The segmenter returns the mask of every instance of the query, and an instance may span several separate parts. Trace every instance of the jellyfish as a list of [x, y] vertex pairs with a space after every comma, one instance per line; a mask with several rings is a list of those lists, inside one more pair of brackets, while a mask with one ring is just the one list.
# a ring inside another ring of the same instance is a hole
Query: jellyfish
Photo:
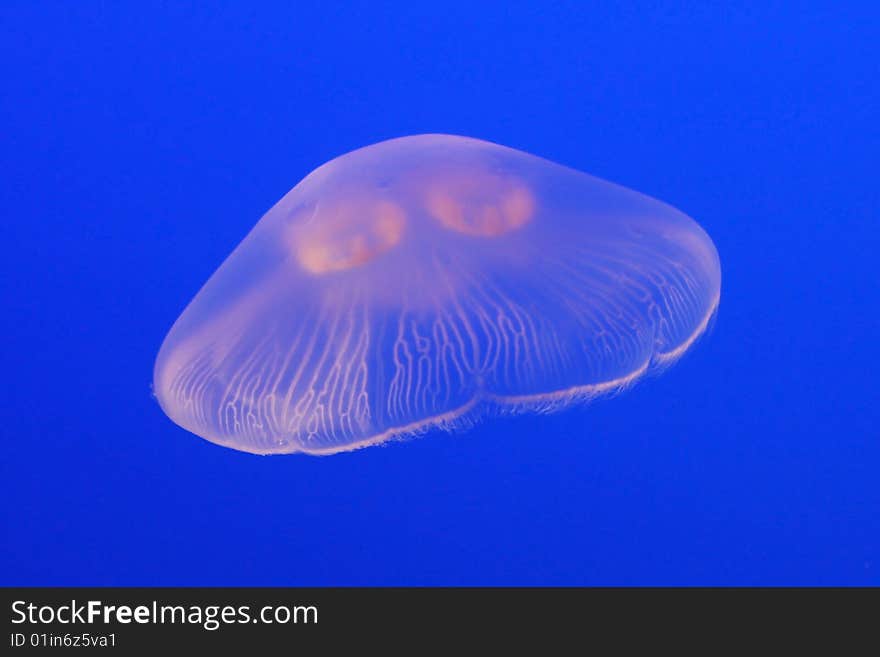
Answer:
[[437, 429], [452, 429], [497, 411], [553, 410], [623, 388], [679, 359], [705, 330], [720, 299], [720, 262], [712, 240], [694, 220], [661, 201], [530, 154], [474, 138], [430, 133], [388, 140], [340, 156], [312, 171], [267, 212], [186, 307], [165, 338], [155, 362], [153, 388], [161, 408], [178, 426], [215, 443], [246, 452], [333, 454]]

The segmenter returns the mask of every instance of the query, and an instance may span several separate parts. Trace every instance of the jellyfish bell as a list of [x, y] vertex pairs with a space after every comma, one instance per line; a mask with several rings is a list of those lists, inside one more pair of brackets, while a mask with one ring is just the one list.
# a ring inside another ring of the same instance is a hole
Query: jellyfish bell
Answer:
[[720, 265], [713, 242], [691, 218], [657, 200], [526, 153], [475, 139], [446, 135], [420, 135], [386, 141], [340, 156], [312, 172], [270, 209], [189, 304], [164, 340], [155, 364], [154, 389], [164, 411], [180, 426], [215, 443], [254, 453], [336, 453], [472, 419], [492, 407], [520, 409], [557, 407], [619, 388], [679, 358], [705, 329], [720, 297]]

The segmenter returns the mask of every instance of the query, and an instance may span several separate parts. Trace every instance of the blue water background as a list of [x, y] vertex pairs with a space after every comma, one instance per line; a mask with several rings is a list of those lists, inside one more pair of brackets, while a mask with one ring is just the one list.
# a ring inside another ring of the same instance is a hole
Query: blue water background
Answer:
[[[875, 3], [760, 2], [130, 3], [12, 1], [0, 7], [0, 208], [2, 212], [0, 437], [0, 584], [357, 584], [880, 584], [880, 437], [877, 402], [878, 342], [880, 11]], [[329, 457], [258, 458], [211, 445], [172, 425], [150, 394], [152, 362], [165, 333], [195, 292], [268, 207], [314, 167], [346, 151], [391, 137], [424, 132], [463, 133], [525, 150], [661, 198], [699, 220], [719, 247], [723, 272], [722, 302], [714, 329], [676, 367], [620, 396], [554, 415], [496, 419], [454, 436], [436, 432], [404, 444]]]

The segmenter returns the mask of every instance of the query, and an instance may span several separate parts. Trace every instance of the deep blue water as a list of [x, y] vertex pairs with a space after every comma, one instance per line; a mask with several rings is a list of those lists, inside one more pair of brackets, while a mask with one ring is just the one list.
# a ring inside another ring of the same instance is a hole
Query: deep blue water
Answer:
[[[3, 230], [2, 287], [2, 584], [880, 584], [880, 432], [877, 427], [878, 309], [880, 14], [875, 3], [434, 3], [147, 3], [10, 1], [0, 7], [0, 204]], [[554, 415], [495, 419], [456, 435], [434, 433], [405, 443], [330, 457], [257, 457], [217, 447], [172, 425], [151, 396], [152, 365], [163, 336], [199, 287], [267, 209], [310, 170], [338, 154], [391, 137], [424, 132], [462, 133], [525, 150], [655, 196], [695, 217], [714, 239], [722, 259], [723, 299], [713, 330], [674, 368], [616, 397]]]

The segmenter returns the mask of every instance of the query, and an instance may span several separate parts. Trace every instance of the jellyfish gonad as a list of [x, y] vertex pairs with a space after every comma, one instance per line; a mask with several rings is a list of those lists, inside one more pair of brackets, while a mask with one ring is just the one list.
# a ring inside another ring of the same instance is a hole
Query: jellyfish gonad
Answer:
[[253, 453], [336, 453], [435, 428], [450, 428], [496, 409], [553, 409], [624, 387], [644, 374], [677, 360], [705, 329], [720, 300], [720, 264], [713, 242], [696, 222], [674, 208], [638, 193], [526, 153], [484, 141], [448, 135], [420, 135], [385, 141], [341, 156], [314, 170], [270, 209], [203, 287], [170, 330], [155, 362], [154, 391], [163, 409], [176, 424], [215, 443]]

